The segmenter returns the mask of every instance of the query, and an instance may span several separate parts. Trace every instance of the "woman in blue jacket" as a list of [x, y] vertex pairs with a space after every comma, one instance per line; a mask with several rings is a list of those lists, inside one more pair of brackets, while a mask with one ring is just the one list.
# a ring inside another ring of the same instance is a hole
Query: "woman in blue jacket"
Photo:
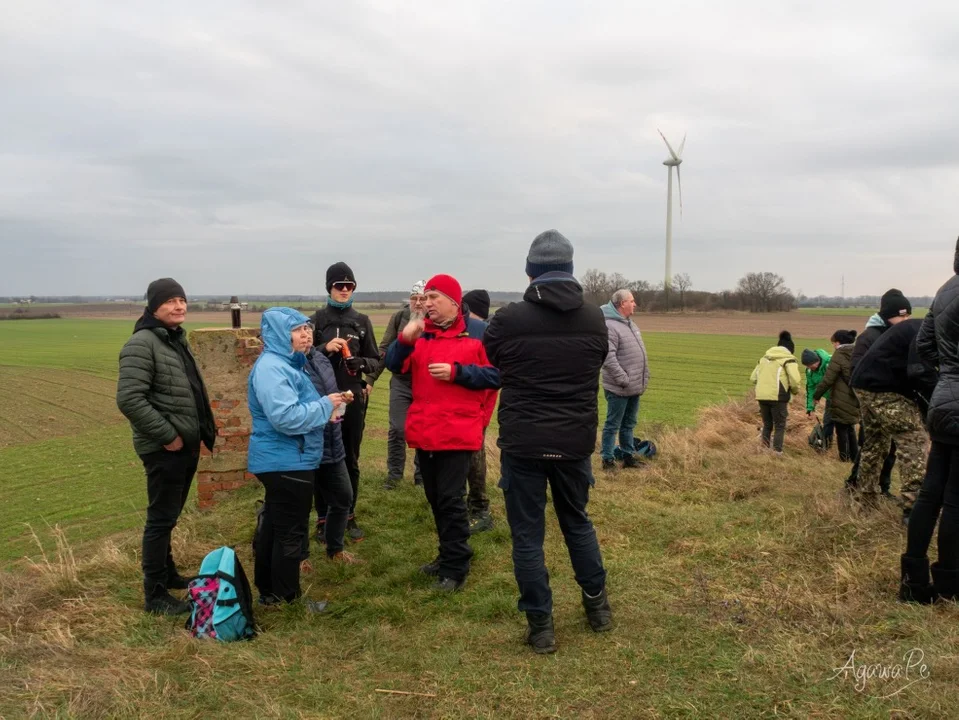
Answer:
[[[292, 309], [280, 307], [267, 310], [262, 316], [261, 331], [264, 349], [250, 373], [248, 384], [248, 402], [252, 418], [252, 432], [248, 453], [248, 468], [265, 487], [265, 502], [255, 540], [256, 552], [254, 578], [262, 604], [291, 602], [301, 596], [299, 578], [301, 561], [308, 557], [308, 524], [314, 489], [314, 477], [323, 455], [323, 429], [336, 407], [344, 402], [340, 393], [321, 397], [305, 371], [306, 351], [312, 346], [312, 329], [307, 317]], [[319, 612], [325, 608], [325, 602], [306, 601], [308, 610]]]

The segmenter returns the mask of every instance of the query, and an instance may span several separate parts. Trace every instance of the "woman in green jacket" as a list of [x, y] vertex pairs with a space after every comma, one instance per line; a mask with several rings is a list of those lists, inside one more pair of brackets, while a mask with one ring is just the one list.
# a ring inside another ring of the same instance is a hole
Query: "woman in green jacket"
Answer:
[[844, 462], [854, 462], [858, 454], [858, 446], [856, 427], [860, 420], [859, 401], [850, 386], [852, 371], [851, 359], [857, 334], [855, 330], [837, 330], [830, 339], [835, 349], [825, 375], [811, 391], [814, 402], [825, 396], [830, 398], [827, 405], [835, 430], [840, 460]]
[[[806, 408], [807, 416], [813, 414], [818, 399], [814, 399], [814, 392], [826, 373], [832, 356], [823, 349], [811, 350], [807, 348], [801, 353], [801, 361], [806, 369]], [[826, 400], [822, 421], [824, 436], [824, 444], [823, 451], [826, 452], [831, 447], [834, 433], [834, 427], [831, 409], [830, 395], [828, 391], [824, 396]]]
[[769, 447], [772, 440], [772, 448], [777, 454], [782, 455], [788, 412], [788, 404], [793, 395], [798, 394], [801, 383], [797, 360], [794, 355], [795, 347], [789, 331], [780, 332], [778, 345], [769, 349], [753, 371], [751, 381], [756, 387], [756, 395], [763, 421], [762, 440], [764, 446]]

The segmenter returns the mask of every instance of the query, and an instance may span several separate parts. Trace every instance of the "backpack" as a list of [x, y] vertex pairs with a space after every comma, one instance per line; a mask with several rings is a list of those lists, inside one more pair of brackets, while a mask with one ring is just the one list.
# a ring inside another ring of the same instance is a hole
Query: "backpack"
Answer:
[[653, 441], [649, 440], [644, 440], [634, 437], [634, 454], [641, 457], [650, 458], [654, 457], [657, 454], [658, 450]]
[[817, 452], [822, 453], [826, 451], [825, 432], [823, 425], [818, 418], [816, 423], [808, 438], [808, 444]]
[[210, 552], [204, 559], [197, 577], [188, 585], [188, 601], [192, 607], [185, 626], [192, 636], [198, 638], [213, 638], [222, 642], [251, 639], [256, 635], [250, 586], [242, 567], [233, 549], [225, 546]]

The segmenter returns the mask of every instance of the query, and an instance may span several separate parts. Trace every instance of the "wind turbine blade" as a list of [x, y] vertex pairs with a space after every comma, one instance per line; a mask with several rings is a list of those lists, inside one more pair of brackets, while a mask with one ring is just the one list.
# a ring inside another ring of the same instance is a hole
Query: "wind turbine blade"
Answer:
[[674, 160], [680, 160], [676, 153], [670, 145], [668, 141], [660, 130], [657, 129], [668, 149], [671, 155]]
[[683, 152], [686, 139], [686, 135], [684, 133], [684, 136], [678, 150], [678, 155], [681, 159]]
[[683, 214], [682, 190], [681, 179], [681, 164], [676, 166], [680, 205], [681, 219]]

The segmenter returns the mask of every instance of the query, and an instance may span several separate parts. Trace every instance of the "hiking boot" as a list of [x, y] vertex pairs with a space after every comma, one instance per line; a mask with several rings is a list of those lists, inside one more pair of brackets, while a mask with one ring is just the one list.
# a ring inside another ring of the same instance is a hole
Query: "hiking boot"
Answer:
[[605, 457], [602, 461], [602, 469], [608, 471], [612, 471], [616, 469], [616, 462], [612, 459], [605, 459]]
[[344, 551], [340, 551], [327, 558], [333, 562], [346, 565], [354, 565], [365, 564], [366, 561], [351, 553]]
[[898, 598], [900, 602], [910, 602], [922, 604], [931, 604], [936, 599], [936, 591], [930, 581], [930, 566], [927, 558], [911, 558], [901, 554], [901, 580]]
[[177, 573], [172, 576], [168, 576], [166, 587], [169, 589], [187, 589], [192, 578], [188, 578]]
[[440, 567], [440, 561], [438, 556], [437, 558], [430, 562], [421, 566], [419, 570], [423, 574], [432, 577], [436, 577], [439, 575]]
[[365, 538], [365, 534], [362, 529], [359, 528], [354, 518], [350, 518], [347, 523], [345, 536], [352, 542], [362, 542]]
[[469, 533], [472, 535], [493, 529], [494, 523], [491, 513], [488, 510], [471, 516], [469, 520]]
[[933, 583], [933, 588], [938, 597], [945, 600], [955, 600], [959, 599], [959, 570], [944, 570], [938, 562], [931, 566], [931, 571]]
[[383, 485], [383, 490], [393, 490], [398, 488], [403, 478], [387, 478]]
[[612, 618], [611, 609], [605, 587], [597, 596], [593, 597], [589, 596], [585, 591], [582, 591], [582, 600], [583, 604], [589, 624], [594, 632], [604, 632], [612, 629]]
[[327, 601], [318, 601], [303, 599], [302, 603], [307, 612], [310, 613], [317, 614], [325, 612], [328, 606]]
[[444, 577], [439, 577], [430, 588], [434, 591], [450, 593], [459, 591], [465, 586], [465, 578], [461, 580], [456, 580], [452, 578]]
[[555, 637], [552, 616], [548, 614], [529, 612], [526, 613], [528, 625], [525, 636], [525, 642], [538, 654], [550, 654], [556, 651]]
[[645, 465], [645, 463], [638, 459], [633, 455], [625, 455], [623, 458], [623, 467], [626, 469], [643, 468]]
[[260, 595], [258, 599], [258, 604], [264, 607], [273, 607], [281, 605], [284, 601], [274, 595]]
[[145, 608], [146, 612], [158, 615], [168, 615], [172, 616], [189, 613], [191, 609], [190, 603], [178, 600], [167, 592], [163, 592], [153, 596], [145, 600]]

